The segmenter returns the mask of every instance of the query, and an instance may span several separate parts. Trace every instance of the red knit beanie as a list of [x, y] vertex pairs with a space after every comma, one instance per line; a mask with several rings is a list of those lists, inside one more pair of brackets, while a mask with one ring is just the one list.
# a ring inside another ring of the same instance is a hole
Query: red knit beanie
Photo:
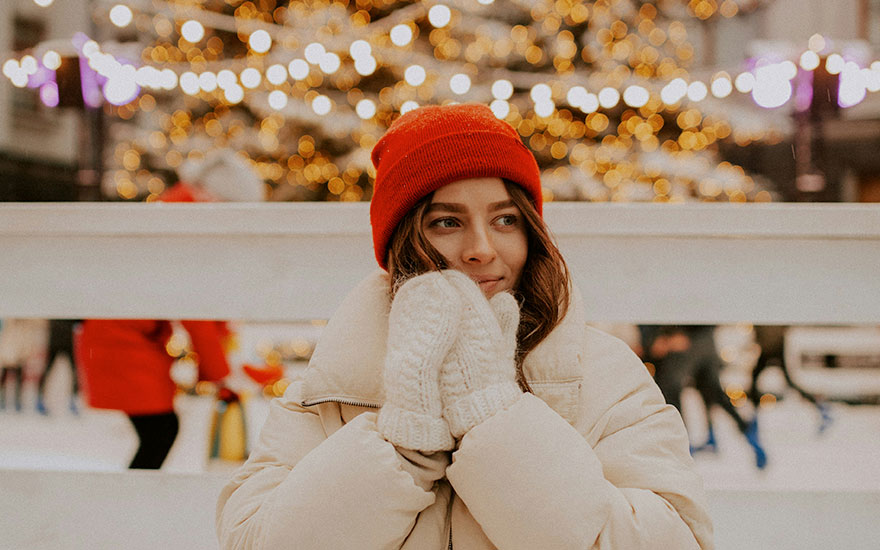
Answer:
[[498, 177], [518, 183], [530, 196], [538, 213], [542, 214], [542, 196], [539, 170], [535, 159], [512, 126], [496, 117], [487, 106], [478, 104], [457, 104], [421, 107], [404, 114], [394, 122], [372, 150], [372, 163], [377, 168], [370, 213], [376, 259], [383, 269], [387, 269], [386, 258], [388, 244], [399, 222], [419, 200], [446, 184], [465, 179], [487, 177]]

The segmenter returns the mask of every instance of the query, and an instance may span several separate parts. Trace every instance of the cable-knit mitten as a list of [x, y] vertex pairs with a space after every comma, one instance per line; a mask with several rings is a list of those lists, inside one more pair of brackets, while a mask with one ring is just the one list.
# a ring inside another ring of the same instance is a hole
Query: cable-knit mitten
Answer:
[[378, 429], [386, 440], [399, 447], [426, 452], [452, 449], [455, 445], [447, 424], [442, 417], [442, 404], [439, 391], [440, 367], [456, 336], [461, 306], [460, 296], [440, 272], [429, 272], [410, 279], [399, 288], [391, 306], [384, 374], [385, 402], [378, 415]]
[[440, 389], [443, 400], [443, 415], [453, 436], [459, 439], [472, 428], [511, 404], [523, 394], [516, 381], [515, 360], [517, 330], [519, 322], [519, 308], [515, 298], [507, 292], [502, 292], [487, 300], [476, 283], [460, 272], [448, 271], [445, 276], [459, 292], [463, 303], [463, 309], [457, 338], [445, 360], [441, 370]]

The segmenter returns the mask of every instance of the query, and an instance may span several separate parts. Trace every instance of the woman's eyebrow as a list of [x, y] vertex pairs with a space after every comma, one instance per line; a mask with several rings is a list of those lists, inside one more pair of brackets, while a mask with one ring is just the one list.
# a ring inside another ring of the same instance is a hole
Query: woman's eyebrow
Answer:
[[516, 205], [512, 199], [508, 199], [508, 200], [496, 202], [489, 205], [491, 211], [499, 210], [510, 207], [515, 207]]
[[427, 212], [434, 212], [432, 211], [440, 210], [457, 213], [464, 213], [465, 209], [464, 205], [457, 203], [452, 203], [432, 202], [428, 207]]

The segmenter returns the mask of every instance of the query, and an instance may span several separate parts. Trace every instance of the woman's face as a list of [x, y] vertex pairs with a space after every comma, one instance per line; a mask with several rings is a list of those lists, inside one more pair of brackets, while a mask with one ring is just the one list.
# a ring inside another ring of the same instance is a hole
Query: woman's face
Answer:
[[513, 202], [501, 178], [472, 178], [448, 184], [435, 191], [422, 222], [422, 229], [428, 241], [446, 260], [449, 268], [461, 271], [477, 282], [487, 298], [503, 291], [512, 290], [517, 287], [528, 253], [528, 245], [525, 221], [519, 209]]

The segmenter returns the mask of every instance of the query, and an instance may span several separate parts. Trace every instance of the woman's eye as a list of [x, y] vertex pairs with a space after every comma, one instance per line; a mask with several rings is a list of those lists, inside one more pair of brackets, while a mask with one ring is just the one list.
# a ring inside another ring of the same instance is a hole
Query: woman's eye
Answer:
[[429, 224], [434, 227], [445, 228], [452, 228], [457, 227], [458, 223], [454, 218], [439, 218], [435, 220]]
[[508, 214], [510, 215], [505, 215], [498, 218], [499, 224], [505, 226], [511, 226], [516, 225], [517, 221], [517, 216], [512, 214]]

